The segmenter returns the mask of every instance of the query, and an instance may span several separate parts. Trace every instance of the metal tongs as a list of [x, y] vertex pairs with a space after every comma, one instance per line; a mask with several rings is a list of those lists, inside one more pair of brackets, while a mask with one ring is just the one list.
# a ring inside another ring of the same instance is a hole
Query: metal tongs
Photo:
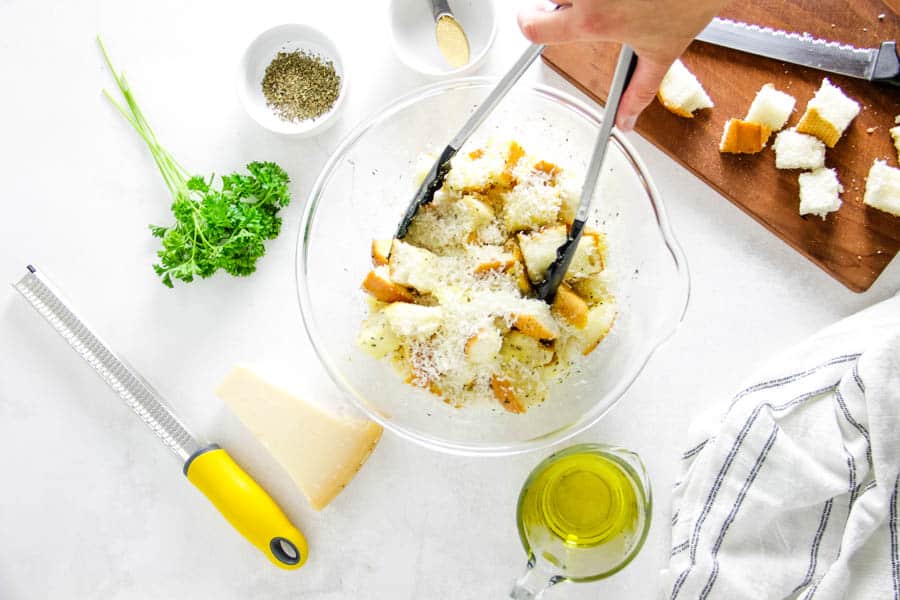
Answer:
[[[586, 173], [578, 209], [566, 240], [557, 250], [556, 258], [549, 268], [543, 281], [534, 287], [535, 297], [551, 303], [570, 263], [582, 234], [591, 207], [593, 194], [603, 163], [622, 93], [630, 80], [637, 62], [637, 58], [630, 46], [622, 45], [611, 85], [599, 134]], [[521, 56], [482, 103], [469, 118], [457, 134], [444, 149], [421, 183], [398, 227], [395, 238], [401, 239], [406, 236], [409, 227], [420, 207], [431, 202], [436, 191], [441, 188], [450, 169], [450, 162], [472, 134], [495, 108], [543, 50], [545, 45], [533, 44]]]

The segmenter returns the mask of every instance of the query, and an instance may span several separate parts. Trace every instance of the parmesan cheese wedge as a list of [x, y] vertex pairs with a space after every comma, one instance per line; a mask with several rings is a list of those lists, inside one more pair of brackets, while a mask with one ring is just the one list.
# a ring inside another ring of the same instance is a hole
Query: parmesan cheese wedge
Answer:
[[285, 470], [316, 511], [321, 510], [345, 488], [366, 461], [381, 437], [382, 427], [368, 420], [343, 418], [329, 414], [305, 402], [260, 377], [247, 368], [237, 367], [230, 372], [218, 387], [215, 392]]

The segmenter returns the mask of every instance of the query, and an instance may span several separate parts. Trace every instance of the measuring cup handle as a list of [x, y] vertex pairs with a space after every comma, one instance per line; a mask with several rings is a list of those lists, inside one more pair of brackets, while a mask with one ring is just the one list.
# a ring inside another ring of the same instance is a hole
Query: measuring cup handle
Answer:
[[548, 589], [556, 584], [566, 580], [565, 577], [548, 572], [536, 565], [535, 556], [530, 556], [525, 573], [516, 581], [509, 597], [514, 600], [539, 600]]

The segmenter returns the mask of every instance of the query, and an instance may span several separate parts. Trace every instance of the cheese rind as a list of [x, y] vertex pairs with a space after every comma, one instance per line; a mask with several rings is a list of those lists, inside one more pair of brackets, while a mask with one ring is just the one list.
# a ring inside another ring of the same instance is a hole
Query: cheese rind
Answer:
[[303, 401], [259, 376], [246, 367], [236, 367], [229, 373], [216, 389], [216, 393], [238, 418], [285, 470], [315, 510], [321, 510], [345, 488], [366, 461], [380, 439], [382, 432], [381, 426], [371, 421], [360, 419], [342, 418], [328, 413]]

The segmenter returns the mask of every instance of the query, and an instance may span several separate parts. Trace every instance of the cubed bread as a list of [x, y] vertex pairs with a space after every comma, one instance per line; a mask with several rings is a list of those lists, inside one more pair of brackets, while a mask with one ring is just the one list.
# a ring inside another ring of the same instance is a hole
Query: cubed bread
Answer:
[[582, 192], [581, 181], [572, 176], [571, 171], [565, 171], [557, 178], [557, 187], [561, 198], [561, 202], [558, 216], [559, 220], [568, 225], [572, 224], [575, 218], [580, 201]]
[[483, 192], [493, 187], [502, 175], [506, 164], [506, 153], [494, 145], [488, 145], [478, 153], [464, 154], [460, 153], [455, 156], [451, 163], [451, 169], [446, 178], [445, 183], [448, 187], [463, 193], [474, 192]]
[[584, 355], [588, 355], [595, 349], [608, 333], [612, 327], [617, 313], [614, 303], [610, 302], [597, 305], [591, 308], [589, 312], [586, 326], [580, 330], [576, 339], [578, 350]]
[[362, 287], [365, 291], [378, 300], [389, 303], [396, 302], [414, 302], [414, 297], [410, 291], [404, 287], [391, 280], [389, 268], [385, 265], [381, 265], [369, 272], [363, 282]]
[[825, 145], [819, 138], [799, 132], [792, 128], [781, 132], [776, 136], [773, 146], [776, 157], [776, 167], [780, 169], [800, 169], [815, 170], [825, 166]]
[[787, 122], [795, 105], [795, 97], [778, 90], [770, 83], [766, 83], [757, 93], [749, 109], [744, 121], [756, 123], [773, 131], [780, 131]]
[[509, 188], [516, 184], [516, 179], [512, 173], [521, 158], [526, 154], [521, 145], [514, 141], [510, 141], [508, 145], [505, 156], [504, 168], [498, 179], [498, 183], [505, 188]]
[[828, 78], [824, 78], [820, 87], [814, 96], [808, 103], [805, 111], [796, 128], [798, 132], [813, 135], [822, 140], [829, 148], [834, 147], [849, 125], [858, 114], [861, 106], [855, 101], [845, 95], [841, 89], [833, 85]]
[[555, 179], [562, 171], [556, 164], [541, 159], [532, 166], [534, 170], [545, 174], [549, 179], [550, 184], [554, 185]]
[[897, 125], [889, 130], [891, 136], [898, 154], [898, 163], [900, 163], [900, 125]]
[[605, 271], [587, 278], [576, 281], [571, 285], [575, 292], [591, 306], [610, 300], [612, 297]]
[[495, 397], [503, 408], [507, 411], [516, 414], [521, 414], [525, 412], [526, 408], [524, 403], [517, 393], [514, 383], [508, 376], [499, 374], [493, 374], [491, 380], [491, 388]]
[[680, 60], [676, 60], [672, 65], [662, 80], [657, 96], [662, 105], [670, 111], [679, 116], [687, 118], [693, 118], [693, 113], [697, 110], [708, 108], [712, 108], [714, 104], [697, 79]]
[[380, 359], [394, 352], [401, 345], [401, 340], [388, 324], [386, 317], [382, 312], [373, 312], [362, 324], [357, 341], [360, 348], [375, 359]]
[[508, 272], [512, 270], [518, 262], [517, 257], [507, 249], [501, 246], [487, 245], [482, 246], [471, 246], [467, 247], [467, 252], [473, 260], [475, 264], [473, 272], [478, 275], [486, 275], [497, 272]]
[[459, 249], [463, 244], [472, 242], [477, 238], [479, 230], [492, 222], [494, 217], [492, 209], [471, 194], [462, 195], [458, 200], [442, 189], [437, 191], [432, 202], [420, 208], [416, 217], [410, 225], [404, 240], [415, 245], [439, 253], [449, 250]]
[[429, 251], [404, 242], [400, 240], [394, 239], [392, 245], [388, 264], [391, 280], [397, 284], [413, 288], [423, 293], [431, 293], [439, 283], [438, 271], [439, 257]]
[[482, 328], [474, 335], [469, 338], [466, 342], [464, 351], [468, 360], [474, 363], [483, 363], [491, 361], [499, 353], [504, 342], [503, 336], [497, 327], [491, 326], [487, 326]]
[[820, 217], [824, 220], [827, 214], [838, 210], [841, 205], [840, 195], [844, 190], [838, 179], [836, 169], [821, 168], [814, 171], [800, 174], [799, 178], [800, 194], [800, 204], [799, 211], [801, 215], [812, 214]]
[[514, 257], [516, 261], [516, 265], [511, 269], [506, 272], [515, 279], [517, 288], [524, 297], [528, 297], [532, 291], [532, 287], [525, 266], [524, 257], [516, 239], [510, 238], [504, 245], [504, 249]]
[[524, 367], [505, 370], [502, 374], [494, 374], [491, 379], [491, 389], [496, 399], [505, 410], [514, 413], [524, 413], [527, 407], [540, 403], [545, 399], [548, 391], [546, 385], [542, 380], [535, 378], [528, 373], [523, 372]]
[[538, 340], [555, 340], [559, 335], [559, 330], [547, 304], [538, 300], [530, 300], [513, 315], [512, 325], [523, 334]]
[[535, 232], [517, 234], [517, 238], [523, 257], [528, 276], [532, 283], [542, 282], [549, 266], [555, 261], [558, 249], [567, 239], [566, 227], [561, 225], [547, 227]]
[[387, 265], [393, 240], [391, 239], [383, 239], [381, 240], [373, 240], [371, 250], [371, 254], [373, 265], [376, 266]]
[[587, 302], [566, 285], [562, 283], [557, 290], [552, 306], [552, 310], [561, 316], [572, 325], [578, 329], [582, 329], [587, 325], [589, 308]]
[[491, 208], [486, 204], [473, 195], [467, 194], [462, 196], [459, 202], [471, 222], [473, 229], [477, 229], [485, 226], [491, 223], [494, 218], [494, 214]]
[[900, 169], [892, 167], [882, 160], [876, 160], [871, 167], [866, 180], [866, 187], [864, 197], [864, 204], [896, 216], [900, 216]]
[[754, 154], [759, 152], [763, 149], [770, 134], [770, 130], [760, 124], [732, 118], [726, 121], [718, 150], [723, 153], [733, 153]]
[[401, 302], [397, 302], [387, 306], [382, 311], [390, 327], [397, 335], [410, 337], [421, 336], [427, 337], [434, 333], [440, 327], [443, 316], [443, 309], [439, 306], [424, 306]]
[[546, 346], [536, 339], [514, 330], [510, 330], [503, 338], [500, 356], [507, 361], [514, 360], [527, 368], [536, 368], [547, 364], [553, 359], [554, 350]]
[[577, 370], [583, 357], [602, 339], [615, 315], [613, 299], [603, 280], [606, 245], [603, 234], [586, 229], [573, 253], [574, 258], [552, 304], [535, 297], [532, 281], [541, 282], [567, 239], [578, 204], [582, 178], [559, 165], [556, 157], [531, 155], [515, 142], [490, 142], [465, 149], [454, 158], [454, 168], [431, 202], [422, 207], [402, 240], [375, 240], [370, 247], [374, 267], [364, 284], [370, 317], [363, 323], [357, 342], [364, 352], [391, 363], [405, 382], [431, 392], [453, 407], [482, 403], [486, 398], [511, 412], [521, 413], [547, 396], [551, 380], [561, 380]]
[[539, 183], [535, 185], [531, 182], [521, 182], [503, 195], [503, 207], [501, 215], [504, 227], [510, 232], [538, 229], [544, 226], [556, 223], [561, 205], [562, 199], [559, 194], [554, 194], [548, 198], [547, 192], [543, 185]]
[[602, 271], [604, 267], [603, 256], [606, 246], [605, 237], [598, 232], [586, 228], [583, 232], [565, 276], [565, 280], [571, 283], [589, 277]]

